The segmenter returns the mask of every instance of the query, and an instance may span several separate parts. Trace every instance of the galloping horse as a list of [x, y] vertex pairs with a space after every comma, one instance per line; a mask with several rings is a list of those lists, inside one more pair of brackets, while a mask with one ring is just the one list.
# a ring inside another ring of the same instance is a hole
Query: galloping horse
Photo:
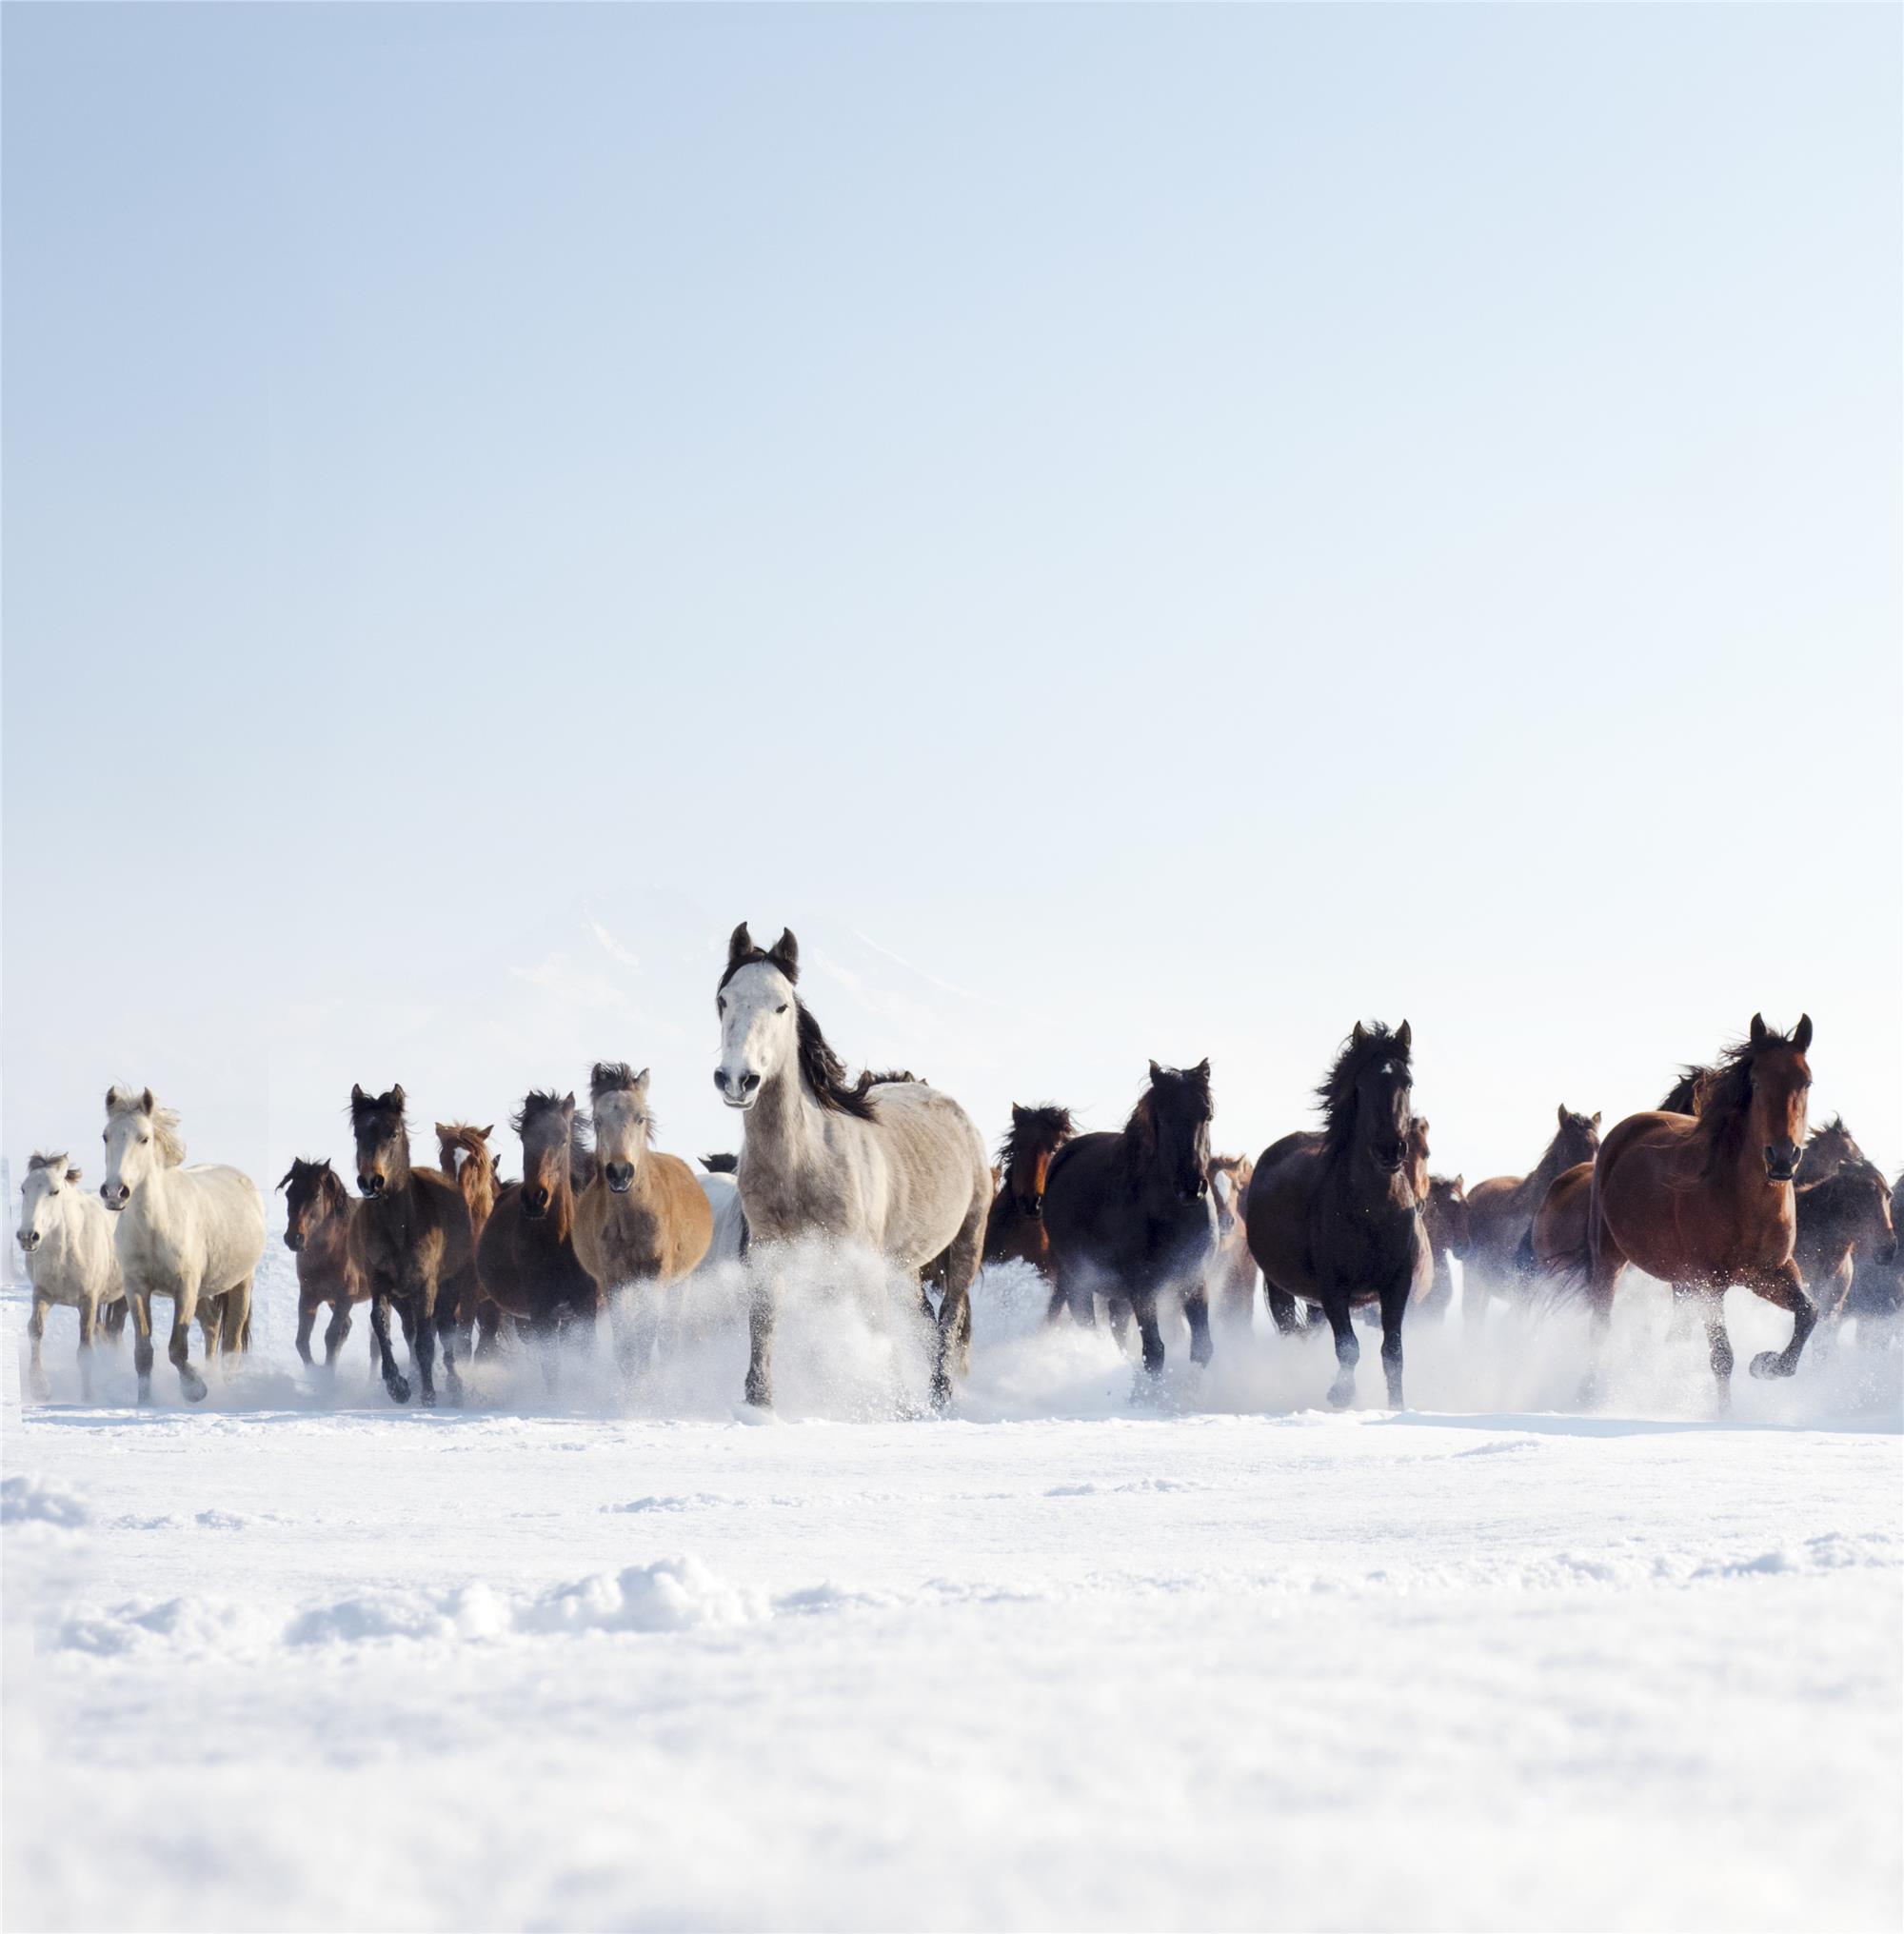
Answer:
[[1794, 1315], [1793, 1338], [1783, 1351], [1761, 1351], [1750, 1365], [1754, 1376], [1789, 1376], [1795, 1370], [1817, 1316], [1794, 1257], [1796, 1218], [1794, 1183], [1804, 1145], [1812, 1022], [1804, 1015], [1790, 1037], [1773, 1030], [1755, 1013], [1747, 1041], [1726, 1051], [1705, 1087], [1697, 1116], [1655, 1111], [1626, 1118], [1604, 1139], [1594, 1166], [1587, 1223], [1586, 1292], [1595, 1316], [1596, 1352], [1608, 1326], [1619, 1279], [1628, 1264], [1703, 1299], [1712, 1370], [1722, 1390], [1728, 1386], [1735, 1358], [1724, 1322], [1724, 1292], [1728, 1286], [1743, 1286]]
[[1209, 1126], [1214, 1112], [1208, 1060], [1179, 1070], [1149, 1063], [1149, 1084], [1121, 1131], [1077, 1136], [1053, 1157], [1046, 1178], [1044, 1215], [1056, 1285], [1052, 1313], [1067, 1305], [1080, 1324], [1095, 1321], [1094, 1294], [1128, 1304], [1140, 1330], [1144, 1369], [1154, 1377], [1161, 1373], [1166, 1356], [1157, 1317], [1160, 1294], [1180, 1291], [1191, 1332], [1192, 1361], [1206, 1365], [1212, 1357], [1206, 1276], [1217, 1244], [1216, 1215], [1209, 1198]]
[[1463, 1319], [1472, 1325], [1482, 1317], [1493, 1295], [1505, 1292], [1520, 1272], [1522, 1245], [1529, 1236], [1535, 1217], [1556, 1178], [1569, 1167], [1593, 1160], [1598, 1146], [1599, 1112], [1589, 1116], [1570, 1111], [1562, 1102], [1557, 1108], [1557, 1128], [1535, 1168], [1524, 1176], [1496, 1176], [1478, 1183], [1467, 1194], [1470, 1235], [1463, 1275]]
[[[466, 1123], [434, 1124], [438, 1140], [440, 1170], [454, 1181], [469, 1210], [473, 1240], [480, 1244], [481, 1235], [503, 1186], [489, 1144], [495, 1124], [479, 1128]], [[476, 1328], [475, 1353], [486, 1357], [494, 1350], [501, 1319], [497, 1306], [482, 1291], [479, 1277], [474, 1310], [458, 1312], [466, 1320], [473, 1319]]]
[[1050, 1159], [1076, 1132], [1069, 1110], [1052, 1104], [1026, 1107], [1014, 1103], [1011, 1127], [999, 1147], [999, 1179], [986, 1222], [982, 1259], [985, 1265], [1016, 1260], [1026, 1263], [1042, 1274], [1049, 1276], [1049, 1243], [1042, 1220], [1042, 1198]]
[[394, 1302], [410, 1339], [423, 1406], [435, 1405], [434, 1344], [443, 1343], [445, 1375], [451, 1403], [462, 1402], [462, 1386], [454, 1357], [456, 1331], [473, 1313], [477, 1294], [469, 1213], [461, 1191], [441, 1170], [411, 1166], [405, 1092], [400, 1084], [374, 1098], [353, 1084], [350, 1105], [361, 1204], [356, 1223], [370, 1305], [371, 1325], [381, 1373], [388, 1394], [399, 1404], [408, 1401], [410, 1384], [397, 1369], [389, 1341], [388, 1315]]
[[624, 1369], [637, 1371], [646, 1368], [658, 1333], [664, 1290], [691, 1273], [707, 1250], [714, 1231], [710, 1200], [684, 1161], [648, 1146], [654, 1125], [647, 1104], [648, 1069], [634, 1074], [625, 1063], [596, 1064], [591, 1073], [590, 1101], [595, 1128], [594, 1173], [576, 1205], [574, 1250], [606, 1299]]
[[577, 1254], [574, 1238], [576, 1201], [593, 1173], [594, 1158], [587, 1141], [587, 1116], [578, 1110], [575, 1095], [531, 1090], [511, 1124], [524, 1143], [524, 1179], [502, 1189], [477, 1245], [477, 1266], [483, 1292], [504, 1312], [540, 1338], [567, 1339], [571, 1331], [585, 1346], [592, 1339], [603, 1292]]
[[16, 1235], [33, 1294], [28, 1327], [30, 1359], [24, 1368], [28, 1389], [41, 1402], [50, 1393], [41, 1356], [46, 1312], [52, 1304], [75, 1308], [79, 1323], [78, 1364], [83, 1400], [91, 1402], [91, 1355], [96, 1329], [103, 1314], [108, 1336], [116, 1341], [123, 1329], [128, 1310], [111, 1222], [99, 1198], [78, 1186], [82, 1171], [62, 1152], [32, 1154], [22, 1188], [21, 1213]]
[[[1821, 1317], [1833, 1322], [1844, 1317], [1857, 1260], [1866, 1259], [1880, 1266], [1895, 1262], [1899, 1246], [1892, 1213], [1891, 1187], [1875, 1166], [1860, 1155], [1838, 1165], [1824, 1180], [1800, 1185], [1796, 1189], [1795, 1258], [1809, 1292], [1817, 1300]], [[1799, 1169], [1803, 1175], [1815, 1136]]]
[[262, 1200], [254, 1182], [235, 1168], [218, 1165], [184, 1166], [185, 1147], [175, 1111], [157, 1105], [149, 1088], [137, 1092], [113, 1087], [107, 1094], [106, 1177], [99, 1194], [118, 1218], [114, 1243], [134, 1326], [139, 1402], [149, 1402], [152, 1360], [150, 1299], [155, 1293], [172, 1299], [173, 1325], [168, 1351], [188, 1400], [203, 1401], [208, 1386], [189, 1363], [189, 1328], [195, 1315], [201, 1323], [207, 1357], [248, 1349], [252, 1284], [266, 1240]]
[[874, 1247], [915, 1275], [942, 1282], [932, 1397], [939, 1407], [950, 1403], [952, 1371], [964, 1367], [970, 1346], [970, 1286], [978, 1268], [991, 1186], [984, 1146], [968, 1115], [950, 1098], [910, 1078], [847, 1082], [843, 1066], [797, 994], [798, 944], [789, 929], [766, 951], [755, 947], [744, 921], [734, 930], [717, 994], [723, 1054], [713, 1078], [725, 1105], [744, 1112], [745, 1126], [736, 1177], [754, 1253], [746, 1402], [763, 1407], [771, 1404], [771, 1355], [778, 1292], [774, 1248], [803, 1236], [823, 1235]]
[[1438, 1177], [1429, 1171], [1428, 1120], [1419, 1116], [1411, 1118], [1409, 1140], [1410, 1177], [1416, 1191], [1431, 1250], [1433, 1268], [1431, 1286], [1418, 1300], [1420, 1314], [1443, 1316], [1452, 1304], [1454, 1284], [1450, 1258], [1467, 1259], [1472, 1226], [1462, 1176]]
[[1402, 1320], [1411, 1299], [1432, 1284], [1433, 1263], [1409, 1164], [1412, 1029], [1405, 1020], [1393, 1033], [1379, 1024], [1366, 1029], [1359, 1021], [1318, 1093], [1325, 1118], [1322, 1131], [1292, 1133], [1266, 1148], [1257, 1163], [1246, 1209], [1249, 1241], [1270, 1294], [1320, 1306], [1334, 1334], [1339, 1368], [1328, 1400], [1339, 1407], [1353, 1399], [1359, 1350], [1350, 1312], [1355, 1305], [1378, 1301], [1383, 1333], [1381, 1351], [1390, 1406], [1402, 1407]]
[[[332, 1313], [324, 1336], [326, 1370], [334, 1370], [337, 1357], [352, 1327], [351, 1307], [369, 1294], [354, 1226], [358, 1203], [328, 1162], [296, 1158], [277, 1186], [287, 1195], [286, 1246], [294, 1253], [299, 1287], [299, 1313], [295, 1343], [302, 1362], [311, 1366], [310, 1338], [319, 1307], [327, 1304]], [[372, 1361], [375, 1367], [377, 1352], [372, 1336]]]

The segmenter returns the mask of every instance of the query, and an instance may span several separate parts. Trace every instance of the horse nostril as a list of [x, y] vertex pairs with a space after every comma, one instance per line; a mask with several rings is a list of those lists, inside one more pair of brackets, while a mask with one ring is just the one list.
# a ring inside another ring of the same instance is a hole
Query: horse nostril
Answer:
[[758, 1073], [749, 1072], [743, 1076], [743, 1092], [750, 1092], [761, 1086], [761, 1077]]
[[718, 1068], [713, 1073], [713, 1082], [717, 1088], [724, 1093], [727, 1087], [727, 1082], [724, 1070]]

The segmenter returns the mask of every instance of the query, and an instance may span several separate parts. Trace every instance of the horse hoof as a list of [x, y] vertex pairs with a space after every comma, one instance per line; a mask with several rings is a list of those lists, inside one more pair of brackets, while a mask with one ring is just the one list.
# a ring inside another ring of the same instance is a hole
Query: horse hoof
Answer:
[[762, 1410], [771, 1410], [773, 1406], [771, 1387], [765, 1381], [749, 1377], [746, 1382], [744, 1401], [750, 1407]]
[[950, 1408], [953, 1398], [953, 1388], [950, 1380], [942, 1374], [934, 1377], [931, 1393], [932, 1410], [942, 1415]]
[[1753, 1358], [1750, 1366], [1750, 1372], [1754, 1377], [1761, 1379], [1784, 1378], [1792, 1375], [1795, 1366], [1787, 1364], [1779, 1352], [1768, 1350], [1759, 1353]]
[[426, 1385], [420, 1391], [418, 1400], [420, 1407], [435, 1407], [438, 1400], [434, 1387]]
[[208, 1386], [202, 1379], [194, 1375], [181, 1374], [181, 1387], [188, 1400], [195, 1404], [204, 1401], [208, 1393]]
[[399, 1373], [387, 1381], [387, 1387], [391, 1400], [398, 1405], [407, 1404], [410, 1394], [410, 1386], [407, 1379]]
[[1327, 1397], [1328, 1405], [1334, 1408], [1344, 1408], [1353, 1404], [1355, 1393], [1354, 1384], [1338, 1384], [1331, 1386]]

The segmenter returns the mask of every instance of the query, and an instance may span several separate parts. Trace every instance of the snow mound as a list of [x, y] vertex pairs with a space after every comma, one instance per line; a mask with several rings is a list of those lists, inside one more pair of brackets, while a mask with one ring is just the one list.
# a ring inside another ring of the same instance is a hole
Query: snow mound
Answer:
[[76, 1531], [90, 1523], [90, 1513], [77, 1497], [27, 1476], [12, 1476], [0, 1483], [0, 1524], [10, 1525], [33, 1525]]

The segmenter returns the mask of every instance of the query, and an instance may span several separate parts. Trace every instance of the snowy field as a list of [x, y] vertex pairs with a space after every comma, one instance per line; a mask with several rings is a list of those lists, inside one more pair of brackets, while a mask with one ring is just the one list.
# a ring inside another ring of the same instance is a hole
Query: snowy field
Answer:
[[[1470, 1350], [1457, 1321], [1410, 1333], [1408, 1414], [1319, 1412], [1329, 1350], [1257, 1332], [1188, 1376], [1179, 1333], [1162, 1401], [1134, 1407], [1131, 1371], [1103, 1332], [1041, 1331], [1037, 1287], [1015, 1271], [981, 1283], [975, 1368], [950, 1422], [897, 1418], [925, 1388], [921, 1340], [870, 1282], [818, 1269], [783, 1319], [776, 1423], [737, 1412], [745, 1343], [731, 1286], [700, 1288], [667, 1368], [629, 1403], [600, 1362], [495, 1366], [464, 1411], [395, 1411], [370, 1380], [361, 1315], [333, 1388], [296, 1365], [289, 1257], [272, 1243], [252, 1356], [192, 1411], [160, 1354], [156, 1409], [134, 1411], [129, 1350], [106, 1358], [95, 1406], [78, 1404], [69, 1313], [50, 1321], [50, 1404], [20, 1407], [20, 1304], [5, 1305], [5, 1917], [8, 1927], [1244, 1926], [1896, 1927], [1904, 1911], [1904, 1485], [1896, 1353], [1846, 1340], [1782, 1387], [1739, 1379], [1732, 1416], [1712, 1416], [1701, 1335], [1674, 1335], [1663, 1291], [1630, 1290], [1601, 1410], [1575, 1415], [1579, 1328], [1502, 1319]], [[1783, 1318], [1733, 1299], [1738, 1358], [1784, 1338]], [[1381, 1391], [1371, 1336], [1360, 1394]]]

